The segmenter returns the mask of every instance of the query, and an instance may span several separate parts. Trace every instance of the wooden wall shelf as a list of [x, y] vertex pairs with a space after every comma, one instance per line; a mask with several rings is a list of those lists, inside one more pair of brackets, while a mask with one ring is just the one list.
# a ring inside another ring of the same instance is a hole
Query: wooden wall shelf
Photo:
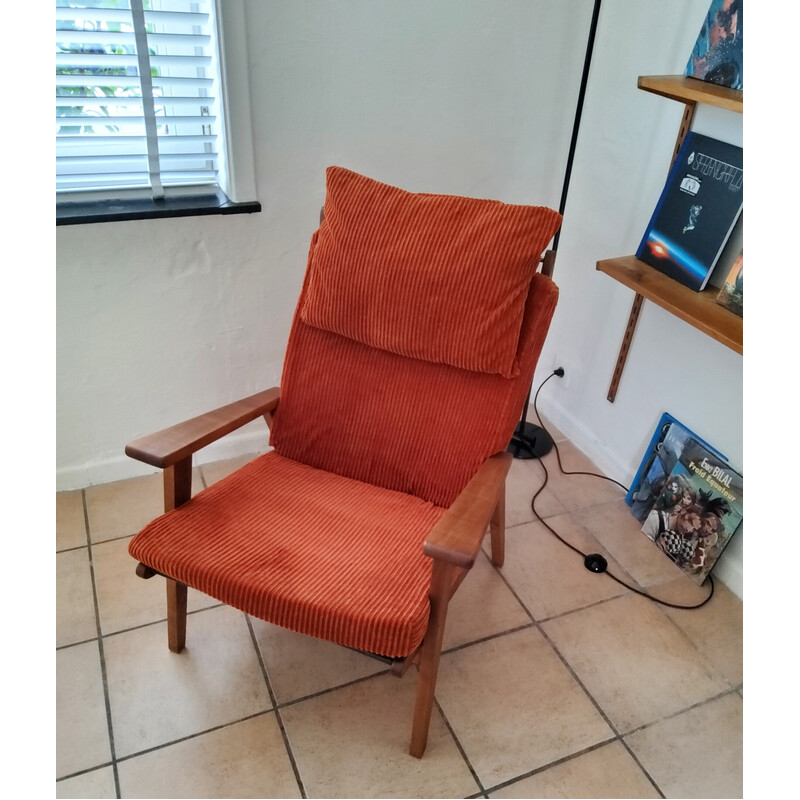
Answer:
[[597, 269], [611, 277], [738, 353], [743, 354], [743, 319], [716, 302], [717, 288], [712, 286], [701, 292], [693, 291], [632, 256], [625, 256], [597, 262]]
[[[644, 299], [648, 299], [738, 353], [743, 354], [743, 319], [716, 303], [717, 290], [713, 288], [698, 293], [661, 273], [631, 255], [597, 262], [597, 269], [634, 290], [635, 296], [607, 396], [608, 402], [614, 402]], [[743, 114], [743, 92], [682, 75], [639, 76], [637, 88], [683, 103], [685, 107], [673, 153], [673, 162], [691, 126], [695, 109], [698, 103], [710, 105], [739, 114]]]
[[737, 113], [743, 114], [743, 92], [703, 81], [698, 79], [679, 75], [670, 75], [666, 76], [639, 76], [637, 84], [637, 88], [685, 103], [701, 103], [714, 106]]

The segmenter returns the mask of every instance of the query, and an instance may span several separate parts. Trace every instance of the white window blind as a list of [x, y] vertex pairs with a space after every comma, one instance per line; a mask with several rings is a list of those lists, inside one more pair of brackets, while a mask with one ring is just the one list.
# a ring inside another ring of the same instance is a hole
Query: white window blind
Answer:
[[212, 0], [56, 0], [56, 187], [58, 193], [149, 188], [156, 199], [172, 187], [217, 186], [223, 132]]

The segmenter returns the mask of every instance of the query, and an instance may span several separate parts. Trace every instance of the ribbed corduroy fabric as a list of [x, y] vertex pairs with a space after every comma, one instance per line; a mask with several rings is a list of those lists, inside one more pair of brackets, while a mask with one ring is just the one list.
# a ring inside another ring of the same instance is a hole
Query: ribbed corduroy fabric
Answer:
[[311, 260], [307, 294], [301, 308], [301, 319], [307, 324], [392, 353], [475, 371], [513, 377], [519, 373], [517, 352], [529, 284], [541, 254], [560, 224], [560, 214], [548, 208], [455, 196], [411, 193], [339, 167], [327, 168], [325, 212]]
[[[349, 227], [341, 210], [365, 186], [373, 195], [375, 182], [335, 168], [328, 181], [344, 180], [350, 196], [344, 205], [328, 192], [324, 222], [312, 239], [305, 279], [292, 326], [270, 442], [276, 448], [150, 524], [130, 542], [129, 553], [151, 567], [243, 611], [286, 628], [356, 648], [399, 658], [411, 653], [425, 634], [431, 562], [422, 552], [423, 540], [488, 456], [506, 448], [519, 416], [557, 301], [558, 290], [550, 279], [530, 270], [557, 227], [559, 215], [544, 208], [529, 215], [503, 204], [432, 195], [410, 195], [379, 183], [373, 205], [379, 217], [367, 218], [364, 197], [356, 197], [356, 221]], [[509, 213], [540, 226], [524, 258], [511, 246], [515, 269], [494, 265], [495, 227]], [[379, 229], [384, 254], [366, 262], [366, 241]], [[395, 213], [405, 231], [393, 247], [389, 215]], [[325, 269], [318, 273], [319, 242], [328, 237]], [[472, 214], [474, 201], [482, 205], [483, 216]], [[431, 219], [450, 231], [443, 237]], [[380, 207], [380, 195], [393, 201]], [[460, 219], [469, 235], [458, 232]]]
[[533, 278], [524, 317], [519, 354], [521, 373], [514, 379], [398, 356], [305, 324], [296, 313], [287, 351], [281, 385], [281, 398], [272, 428], [271, 444], [286, 457], [348, 477], [414, 495], [447, 508], [486, 459], [507, 446], [519, 417], [557, 301], [558, 289], [548, 277], [538, 273]]
[[129, 552], [136, 559], [231, 606], [294, 631], [392, 657], [404, 657], [421, 642], [427, 623], [431, 560], [422, 553], [422, 542], [444, 510], [412, 496], [354, 481], [286, 459], [273, 451], [262, 456], [192, 498], [187, 504], [154, 520], [130, 542]]

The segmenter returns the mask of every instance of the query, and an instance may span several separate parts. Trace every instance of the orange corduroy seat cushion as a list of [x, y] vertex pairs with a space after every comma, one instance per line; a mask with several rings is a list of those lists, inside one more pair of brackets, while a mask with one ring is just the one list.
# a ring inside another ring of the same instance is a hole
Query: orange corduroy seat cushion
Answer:
[[360, 482], [299, 463], [271, 451], [195, 496], [186, 504], [154, 520], [130, 541], [129, 552], [134, 558], [160, 572], [254, 616], [289, 629], [351, 647], [392, 657], [408, 656], [423, 638], [428, 618], [431, 560], [423, 554], [422, 543], [445, 509], [414, 496]]

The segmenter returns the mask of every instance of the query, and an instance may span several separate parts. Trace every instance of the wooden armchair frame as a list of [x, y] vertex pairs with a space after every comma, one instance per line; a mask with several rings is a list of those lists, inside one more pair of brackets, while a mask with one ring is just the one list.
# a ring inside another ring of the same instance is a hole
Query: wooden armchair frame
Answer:
[[[413, 663], [419, 662], [419, 676], [409, 752], [418, 759], [423, 755], [426, 745], [433, 703], [448, 603], [476, 559], [488, 526], [491, 533], [491, 557], [494, 564], [503, 566], [505, 544], [505, 479], [513, 459], [508, 452], [500, 452], [488, 458], [432, 529], [423, 545], [423, 552], [434, 560], [429, 592], [430, 612], [427, 628], [421, 645], [407, 657], [394, 663], [390, 671], [398, 677], [403, 675]], [[192, 456], [195, 452], [251, 421], [263, 416], [269, 428], [280, 399], [280, 389], [272, 388], [131, 442], [125, 449], [126, 455], [163, 470], [165, 512], [177, 508], [191, 499]], [[167, 591], [168, 644], [171, 651], [178, 653], [185, 647], [187, 608], [187, 585], [165, 575]], [[159, 573], [141, 562], [135, 570], [140, 577], [148, 578]]]

